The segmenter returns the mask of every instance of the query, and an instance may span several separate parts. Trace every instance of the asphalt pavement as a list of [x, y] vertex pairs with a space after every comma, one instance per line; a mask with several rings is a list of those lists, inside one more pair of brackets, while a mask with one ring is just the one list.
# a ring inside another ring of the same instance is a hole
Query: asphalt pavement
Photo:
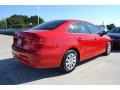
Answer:
[[37, 85], [42, 84], [49, 85], [69, 85], [73, 84], [82, 85], [119, 85], [120, 83], [120, 50], [118, 49], [114, 49], [109, 56], [103, 56], [101, 55], [83, 62], [77, 66], [77, 68], [72, 72], [68, 74], [64, 74], [59, 71], [58, 68], [48, 69], [34, 69], [27, 66], [14, 59], [12, 56], [11, 50], [12, 40], [12, 36], [2, 35], [0, 33], [0, 84], [18, 84]]

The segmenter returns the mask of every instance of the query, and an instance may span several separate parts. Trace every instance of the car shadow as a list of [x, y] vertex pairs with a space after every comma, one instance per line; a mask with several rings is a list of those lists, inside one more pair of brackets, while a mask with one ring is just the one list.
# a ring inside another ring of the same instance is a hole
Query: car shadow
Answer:
[[64, 74], [57, 69], [58, 68], [52, 69], [34, 69], [27, 66], [21, 63], [13, 58], [8, 58], [10, 59], [0, 60], [0, 84], [3, 85], [9, 85], [16, 84], [20, 84], [28, 82], [37, 80], [45, 78], [59, 76]]
[[[25, 83], [33, 81], [42, 79], [52, 77], [61, 76], [59, 75], [63, 75], [65, 74], [61, 72], [57, 69], [59, 68], [47, 69], [35, 69], [27, 66], [21, 63], [13, 58], [9, 58], [9, 59], [0, 60], [0, 85], [13, 85]], [[78, 66], [85, 63], [92, 61], [101, 56], [103, 57], [103, 55], [98, 55], [98, 56], [82, 61], [78, 64]], [[119, 53], [120, 51], [120, 49], [115, 49], [117, 48], [113, 49], [112, 49], [111, 53]]]

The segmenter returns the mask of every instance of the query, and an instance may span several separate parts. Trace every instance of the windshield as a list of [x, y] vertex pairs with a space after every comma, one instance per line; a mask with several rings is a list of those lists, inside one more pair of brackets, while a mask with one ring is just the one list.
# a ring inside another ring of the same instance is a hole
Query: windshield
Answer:
[[111, 30], [110, 33], [120, 33], [120, 28], [115, 28]]
[[37, 26], [31, 29], [34, 30], [51, 30], [56, 28], [61, 25], [66, 21], [64, 20], [56, 20], [52, 21], [46, 22]]

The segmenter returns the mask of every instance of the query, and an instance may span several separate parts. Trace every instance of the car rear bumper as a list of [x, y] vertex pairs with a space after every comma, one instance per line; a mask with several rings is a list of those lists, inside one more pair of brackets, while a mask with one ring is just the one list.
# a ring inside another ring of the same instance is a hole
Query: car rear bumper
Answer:
[[60, 60], [58, 56], [59, 56], [59, 55], [52, 52], [52, 53], [48, 51], [49, 52], [44, 51], [46, 52], [42, 51], [38, 52], [31, 52], [25, 51], [14, 46], [12, 46], [12, 53], [14, 57], [14, 58], [27, 65], [34, 68], [48, 68], [59, 67], [60, 65], [61, 60]]

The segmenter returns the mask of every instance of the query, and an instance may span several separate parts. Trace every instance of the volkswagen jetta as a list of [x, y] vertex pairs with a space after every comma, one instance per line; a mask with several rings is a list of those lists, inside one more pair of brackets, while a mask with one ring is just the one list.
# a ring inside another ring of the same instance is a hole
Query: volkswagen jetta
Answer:
[[111, 48], [111, 39], [109, 36], [105, 35], [103, 31], [102, 31], [94, 25], [88, 22], [80, 20], [53, 20], [55, 21], [46, 22], [29, 30], [24, 31], [20, 32], [16, 32], [13, 39], [12, 52], [15, 58], [16, 59], [29, 66], [36, 68], [45, 68], [60, 67], [64, 72], [68, 73], [74, 70], [78, 62], [88, 59], [101, 54], [108, 55], [110, 54]]

